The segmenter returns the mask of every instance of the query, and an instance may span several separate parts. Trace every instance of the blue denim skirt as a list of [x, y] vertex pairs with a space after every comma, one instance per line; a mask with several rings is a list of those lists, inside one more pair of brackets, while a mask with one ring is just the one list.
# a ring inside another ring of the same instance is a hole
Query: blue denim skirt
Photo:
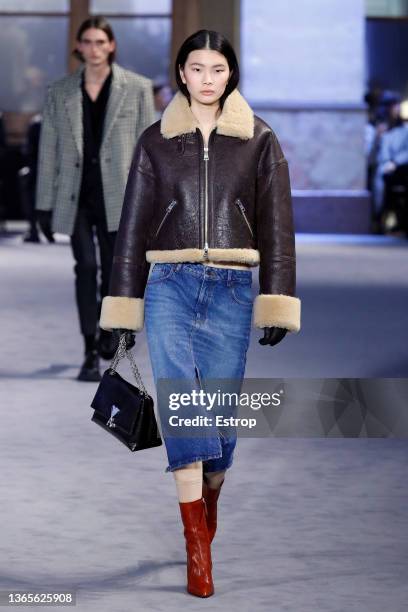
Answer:
[[[236, 439], [234, 428], [225, 429], [220, 425], [202, 426], [203, 435], [173, 434], [166, 418], [172, 411], [169, 405], [169, 394], [159, 392], [159, 384], [165, 380], [167, 390], [174, 382], [174, 391], [182, 391], [205, 389], [208, 381], [224, 379], [228, 391], [234, 390], [239, 393], [244, 375], [250, 335], [253, 304], [251, 271], [213, 267], [191, 263], [155, 263], [148, 279], [145, 294], [145, 325], [151, 362], [156, 388], [162, 437], [166, 448], [168, 463], [165, 472], [169, 472], [192, 462], [203, 461], [204, 471], [209, 472], [228, 469], [232, 465]], [[209, 416], [208, 406], [194, 406], [194, 415], [203, 417]], [[185, 405], [175, 409], [179, 415], [191, 414]], [[228, 416], [235, 414], [233, 407], [222, 408]]]

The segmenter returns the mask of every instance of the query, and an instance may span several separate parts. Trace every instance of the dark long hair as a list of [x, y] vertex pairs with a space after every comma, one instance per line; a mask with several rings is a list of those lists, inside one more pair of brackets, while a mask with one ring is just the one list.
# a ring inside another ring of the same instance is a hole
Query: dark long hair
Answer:
[[[85, 31], [91, 28], [101, 29], [107, 36], [110, 42], [114, 41], [116, 42], [112, 27], [104, 16], [92, 16], [84, 21], [79, 28], [76, 36], [76, 40], [81, 43], [82, 36]], [[116, 54], [116, 49], [109, 54], [108, 59], [109, 65], [115, 60]], [[74, 56], [81, 61], [84, 61], [81, 53], [76, 49], [72, 52]]]
[[226, 99], [229, 95], [238, 85], [240, 76], [239, 67], [236, 55], [230, 43], [223, 35], [218, 32], [210, 30], [203, 29], [196, 32], [190, 36], [184, 41], [179, 50], [175, 62], [175, 75], [177, 84], [179, 89], [191, 104], [190, 95], [186, 86], [182, 81], [179, 68], [184, 69], [189, 53], [195, 50], [207, 49], [218, 51], [226, 58], [231, 74], [225, 90], [220, 99], [220, 107], [222, 108]]

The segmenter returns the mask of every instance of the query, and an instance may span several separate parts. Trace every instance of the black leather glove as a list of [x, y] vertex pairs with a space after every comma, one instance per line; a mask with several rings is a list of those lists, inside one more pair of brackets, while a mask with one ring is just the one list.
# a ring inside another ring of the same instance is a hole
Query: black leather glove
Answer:
[[273, 346], [277, 344], [286, 336], [287, 330], [283, 328], [273, 327], [264, 327], [264, 337], [258, 340], [261, 345], [269, 345]]
[[135, 332], [125, 329], [120, 329], [118, 330], [121, 337], [123, 333], [124, 334], [126, 335], [125, 340], [126, 338], [126, 349], [129, 350], [135, 346]]
[[41, 230], [48, 242], [53, 243], [55, 242], [51, 227], [52, 221], [52, 211], [36, 210], [36, 217]]

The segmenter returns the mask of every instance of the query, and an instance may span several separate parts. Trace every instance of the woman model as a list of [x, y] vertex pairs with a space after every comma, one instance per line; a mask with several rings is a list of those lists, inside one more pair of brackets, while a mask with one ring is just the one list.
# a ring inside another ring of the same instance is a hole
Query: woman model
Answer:
[[[140, 331], [145, 320], [149, 350], [156, 387], [159, 379], [193, 381], [201, 388], [208, 379], [225, 379], [242, 382], [244, 374], [252, 315], [255, 326], [264, 330], [260, 344], [273, 346], [283, 339], [287, 331], [296, 332], [300, 329], [300, 301], [295, 295], [295, 246], [288, 165], [274, 132], [264, 121], [256, 116], [238, 90], [239, 69], [235, 53], [227, 40], [216, 31], [200, 30], [185, 40], [178, 53], [175, 64], [178, 91], [158, 121], [145, 130], [138, 142], [130, 171], [115, 249], [109, 294], [103, 301], [100, 325], [103, 329]], [[168, 436], [167, 428], [164, 438], [169, 464], [165, 470], [174, 473], [187, 550], [187, 592], [206, 598], [214, 593], [210, 545], [217, 527], [217, 502], [226, 471], [232, 465], [236, 436], [227, 436], [219, 429], [212, 435], [197, 437]], [[251, 267], [259, 265], [260, 293], [253, 302], [251, 290]], [[204, 406], [201, 415], [209, 414]]]

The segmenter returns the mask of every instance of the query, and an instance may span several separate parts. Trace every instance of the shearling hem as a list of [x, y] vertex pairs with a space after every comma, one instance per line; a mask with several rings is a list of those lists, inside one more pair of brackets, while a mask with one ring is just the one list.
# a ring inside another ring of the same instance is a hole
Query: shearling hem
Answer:
[[300, 329], [300, 324], [301, 302], [299, 298], [294, 297], [282, 294], [261, 294], [256, 297], [254, 303], [254, 325], [259, 328], [270, 327], [277, 327], [284, 328], [291, 332], [298, 332]]
[[256, 267], [260, 261], [260, 254], [258, 250], [254, 249], [248, 249], [232, 248], [228, 249], [212, 248], [208, 249], [208, 259], [206, 258], [202, 249], [197, 249], [191, 248], [189, 249], [159, 250], [150, 250], [146, 252], [146, 260], [151, 263], [184, 263], [191, 262], [193, 263], [211, 261], [209, 262], [241, 263]]
[[135, 331], [139, 331], [143, 328], [144, 320], [144, 299], [140, 298], [113, 296], [106, 296], [102, 302], [101, 314], [99, 326], [106, 331], [111, 331], [114, 329], [126, 329]]

